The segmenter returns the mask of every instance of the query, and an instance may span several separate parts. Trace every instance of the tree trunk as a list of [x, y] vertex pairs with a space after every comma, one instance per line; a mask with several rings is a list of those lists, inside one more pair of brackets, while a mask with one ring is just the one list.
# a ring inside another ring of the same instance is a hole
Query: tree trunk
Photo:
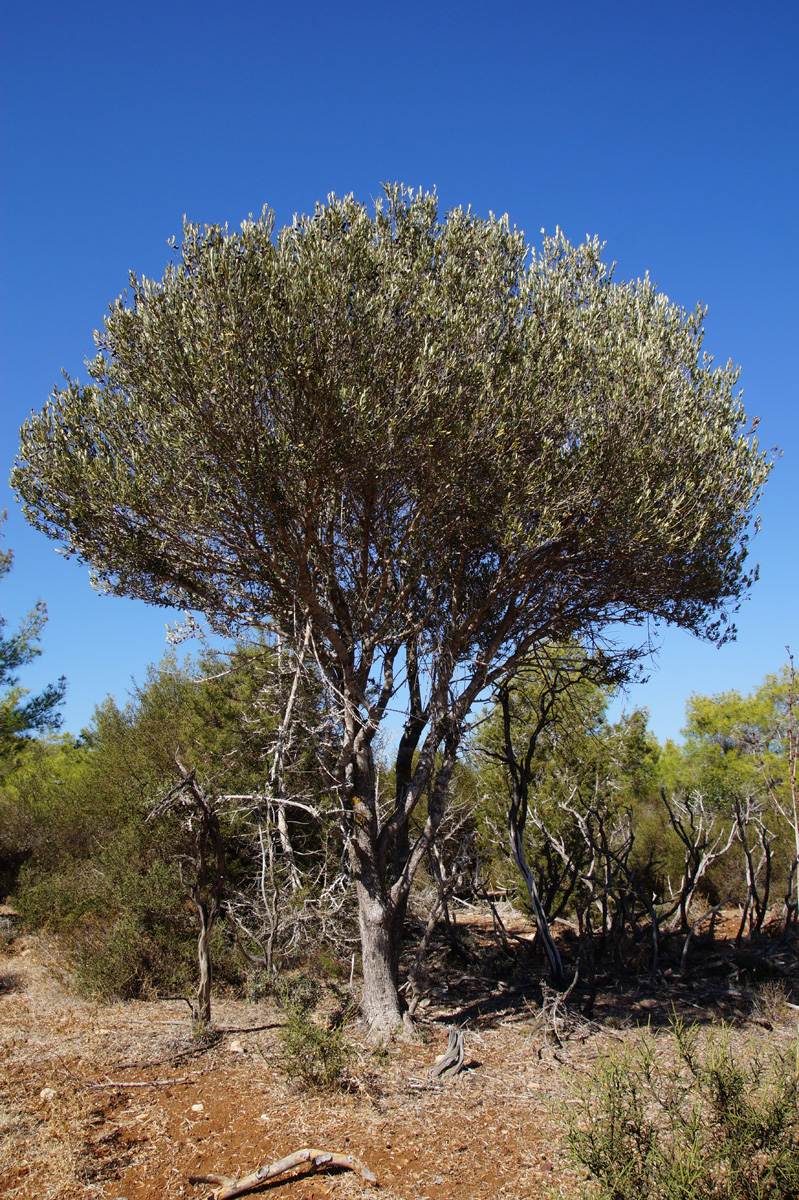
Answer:
[[[461, 734], [463, 719], [480, 687], [479, 677], [460, 697], [455, 717], [446, 709], [451, 670], [439, 687], [438, 716], [431, 717], [427, 742], [416, 763], [412, 777], [406, 777], [419, 736], [428, 718], [409, 721], [403, 743], [394, 812], [382, 825], [378, 813], [377, 778], [371, 740], [373, 730], [359, 721], [355, 704], [344, 713], [352, 748], [344, 773], [344, 796], [350, 810], [349, 856], [358, 899], [364, 983], [362, 1010], [372, 1037], [385, 1038], [394, 1035], [403, 1025], [403, 1005], [398, 988], [399, 955], [409, 891], [420, 862], [433, 844], [443, 814]], [[406, 826], [422, 794], [428, 794], [426, 819], [410, 846]]]
[[[197, 910], [200, 926], [197, 943], [199, 974], [196, 1005], [193, 1009], [193, 1021], [201, 1025], [210, 1025], [212, 972], [210, 949], [210, 936], [220, 913], [226, 878], [225, 849], [214, 798], [207, 798], [194, 770], [188, 771], [181, 762], [176, 751], [175, 760], [182, 780], [168, 793], [148, 816], [148, 820], [178, 806], [188, 808], [192, 815], [190, 820], [195, 836], [194, 878], [186, 887]], [[209, 864], [207, 856], [209, 839], [214, 861]], [[179, 860], [180, 879], [184, 882], [182, 864]]]
[[199, 973], [200, 977], [197, 989], [197, 1002], [195, 1012], [195, 1021], [201, 1025], [208, 1025], [211, 1021], [211, 998], [212, 970], [209, 941], [211, 930], [207, 912], [204, 904], [196, 903], [200, 920], [200, 929], [197, 942]]
[[399, 939], [395, 930], [397, 916], [382, 902], [369, 894], [360, 882], [357, 886], [364, 984], [362, 1010], [369, 1029], [370, 1036], [379, 1039], [388, 1039], [402, 1029], [403, 1019], [402, 1005], [398, 990], [398, 952]]
[[551, 982], [555, 988], [562, 989], [565, 983], [565, 975], [562, 962], [557, 945], [552, 936], [547, 915], [540, 900], [534, 877], [527, 861], [524, 845], [523, 834], [516, 821], [516, 808], [511, 806], [509, 816], [509, 825], [512, 854], [524, 880], [535, 921], [538, 934], [545, 951], [549, 966]]
[[399, 935], [395, 927], [398, 915], [388, 896], [385, 863], [381, 863], [378, 853], [377, 782], [371, 746], [363, 743], [355, 749], [348, 767], [348, 786], [352, 807], [352, 832], [349, 844], [349, 855], [356, 887], [361, 941], [364, 987], [361, 1009], [372, 1038], [389, 1039], [402, 1025], [402, 1005], [398, 990]]
[[[422, 831], [417, 837], [401, 878], [389, 885], [387, 877], [388, 846], [381, 857], [376, 829], [377, 823], [374, 805], [356, 802], [353, 835], [350, 842], [350, 854], [358, 899], [364, 983], [362, 1011], [372, 1037], [380, 1039], [391, 1037], [403, 1026], [403, 1002], [399, 993], [399, 957], [409, 890], [417, 867], [433, 842], [442, 816], [457, 747], [455, 739], [450, 740], [430, 791], [427, 816]], [[368, 762], [363, 769], [353, 773], [359, 785], [369, 780]]]

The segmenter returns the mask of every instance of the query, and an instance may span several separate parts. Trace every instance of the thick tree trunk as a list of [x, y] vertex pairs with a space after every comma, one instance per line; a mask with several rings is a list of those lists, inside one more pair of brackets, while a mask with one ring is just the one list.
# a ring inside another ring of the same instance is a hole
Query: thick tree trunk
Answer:
[[[364, 983], [362, 1011], [373, 1038], [389, 1038], [403, 1026], [403, 1002], [399, 993], [399, 956], [409, 891], [417, 866], [432, 843], [441, 819], [456, 748], [454, 743], [448, 750], [437, 772], [428, 803], [428, 811], [422, 833], [417, 837], [400, 879], [389, 882], [387, 869], [390, 846], [384, 846], [381, 856], [374, 806], [356, 798], [353, 834], [350, 844], [350, 853], [358, 900]], [[361, 786], [369, 780], [368, 766], [353, 775]]]
[[[378, 813], [377, 779], [371, 740], [372, 729], [359, 721], [355, 704], [345, 715], [352, 750], [344, 772], [344, 795], [350, 810], [349, 854], [358, 899], [364, 983], [362, 1010], [373, 1038], [389, 1038], [402, 1027], [404, 1006], [399, 993], [399, 956], [409, 892], [418, 866], [432, 845], [442, 817], [457, 752], [464, 715], [479, 689], [480, 679], [459, 700], [462, 711], [453, 718], [446, 708], [451, 670], [439, 688], [439, 716], [431, 718], [427, 743], [413, 767], [413, 757], [428, 716], [417, 711], [419, 704], [414, 700], [412, 719], [407, 722], [398, 758], [397, 787], [394, 811], [383, 824]], [[411, 847], [407, 827], [411, 815], [422, 794], [427, 794], [427, 816]]]
[[359, 919], [362, 953], [364, 988], [361, 1008], [372, 1038], [388, 1039], [402, 1029], [403, 1019], [402, 1003], [398, 991], [398, 959], [397, 950], [399, 939], [394, 930], [396, 917], [387, 906], [367, 894], [362, 885], [358, 883]]
[[361, 1007], [371, 1038], [388, 1039], [402, 1026], [402, 1004], [398, 990], [398, 960], [399, 938], [395, 926], [399, 916], [389, 897], [385, 862], [381, 863], [378, 851], [378, 824], [376, 798], [377, 781], [371, 748], [368, 743], [356, 749], [348, 768], [348, 785], [352, 807], [352, 830], [349, 849], [358, 903], [364, 985]]

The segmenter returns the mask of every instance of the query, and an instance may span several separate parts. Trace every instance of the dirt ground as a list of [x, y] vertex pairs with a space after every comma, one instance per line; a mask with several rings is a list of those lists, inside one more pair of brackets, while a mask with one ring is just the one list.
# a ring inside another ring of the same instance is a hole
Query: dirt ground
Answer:
[[[351, 1172], [321, 1172], [279, 1179], [256, 1194], [291, 1200], [383, 1196], [387, 1200], [526, 1200], [582, 1197], [585, 1185], [566, 1157], [559, 1106], [569, 1103], [570, 1085], [591, 1069], [598, 1056], [639, 1035], [640, 1028], [666, 1026], [671, 1010], [703, 1022], [720, 1017], [734, 1022], [739, 1038], [761, 1054], [797, 1035], [790, 965], [771, 966], [772, 980], [730, 965], [723, 943], [696, 953], [703, 971], [676, 982], [666, 971], [654, 979], [600, 989], [592, 1019], [559, 1026], [544, 1019], [542, 989], [527, 969], [522, 980], [442, 962], [419, 1009], [418, 1040], [393, 1044], [381, 1058], [373, 1054], [355, 1025], [347, 1033], [357, 1056], [350, 1092], [318, 1095], [303, 1092], [275, 1066], [282, 1013], [272, 1004], [216, 999], [213, 1016], [221, 1034], [211, 1046], [191, 1041], [187, 1004], [176, 1000], [106, 1005], [77, 996], [55, 946], [42, 936], [21, 934], [5, 947], [0, 958], [0, 1196], [12, 1198], [134, 1200], [208, 1197], [213, 1187], [189, 1183], [189, 1176], [209, 1173], [237, 1177], [307, 1146], [357, 1155], [378, 1178], [378, 1191]], [[466, 1069], [447, 1084], [432, 1083], [428, 1072], [446, 1046], [450, 1024], [465, 1030]], [[714, 976], [716, 959], [726, 968]]]

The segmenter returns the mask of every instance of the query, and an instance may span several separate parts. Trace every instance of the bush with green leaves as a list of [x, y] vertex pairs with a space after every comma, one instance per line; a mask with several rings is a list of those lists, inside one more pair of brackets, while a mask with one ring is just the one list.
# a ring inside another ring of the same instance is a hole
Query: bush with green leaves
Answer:
[[281, 1045], [279, 1068], [291, 1079], [307, 1090], [320, 1091], [342, 1090], [347, 1087], [354, 1055], [344, 1038], [345, 1011], [340, 1014], [341, 1019], [315, 1019], [314, 1012], [320, 1002], [322, 989], [313, 977], [301, 974], [278, 977], [275, 987], [276, 995], [286, 1010], [286, 1021], [279, 1034]]
[[[107, 697], [78, 741], [68, 737], [28, 740], [9, 768], [0, 772], [0, 891], [11, 893], [30, 927], [46, 926], [61, 937], [81, 983], [95, 993], [124, 997], [185, 990], [196, 976], [197, 917], [191, 900], [188, 864], [197, 852], [184, 814], [171, 812], [153, 823], [147, 816], [176, 782], [175, 750], [210, 791], [247, 795], [265, 790], [268, 751], [280, 711], [278, 691], [286, 685], [274, 652], [264, 643], [255, 642], [223, 657], [210, 652], [181, 664], [171, 654], [149, 670], [123, 707]], [[259, 827], [245, 803], [221, 812], [229, 892], [245, 898], [261, 898]], [[311, 801], [320, 785], [311, 739], [297, 736], [286, 756], [284, 785]], [[314, 862], [329, 851], [301, 805], [286, 816], [286, 831], [296, 854]], [[235, 949], [231, 923], [222, 918], [214, 932], [214, 978], [242, 984], [241, 954]], [[317, 719], [312, 681], [302, 687], [296, 710], [311, 727]], [[248, 927], [258, 930], [258, 911]], [[285, 891], [297, 903], [299, 891]]]
[[[46, 928], [58, 936], [80, 987], [93, 995], [125, 999], [146, 997], [157, 993], [182, 995], [194, 988], [197, 970], [195, 918], [179, 877], [177, 863], [164, 860], [172, 847], [163, 843], [163, 832], [134, 822], [123, 826], [91, 856], [43, 870], [35, 861], [22, 868], [16, 902], [21, 915], [29, 927]], [[240, 960], [229, 931], [222, 922], [212, 933], [212, 950], [217, 980], [236, 984], [240, 982]]]
[[[172, 785], [175, 746], [187, 746], [186, 756], [199, 757], [198, 729], [202, 727], [212, 739], [216, 732], [196, 716], [198, 689], [186, 668], [168, 659], [148, 673], [148, 679], [123, 710], [109, 698], [98, 710], [80, 742], [64, 737], [29, 743], [0, 786], [0, 880], [13, 888], [14, 902], [29, 927], [46, 928], [58, 935], [80, 986], [94, 994], [125, 999], [161, 993], [184, 994], [197, 978], [196, 918], [180, 876], [178, 861], [192, 849], [179, 819], [150, 823], [145, 818], [158, 798]], [[241, 971], [232, 936], [221, 923], [214, 935], [216, 979], [239, 983]]]
[[638, 1044], [602, 1058], [587, 1081], [577, 1088], [576, 1105], [567, 1109], [568, 1139], [573, 1160], [589, 1171], [591, 1194], [603, 1200], [795, 1200], [799, 1193], [799, 1076], [796, 1053], [773, 1050], [766, 1060], [752, 1052], [742, 1057], [734, 1052], [728, 1027], [714, 1028], [705, 1040], [697, 1029], [677, 1022], [667, 1044], [647, 1034]]
[[308, 1090], [320, 1091], [343, 1090], [347, 1085], [353, 1053], [344, 1041], [344, 1027], [333, 1027], [315, 1022], [312, 1017], [298, 1009], [293, 1009], [288, 1012], [287, 1021], [280, 1032], [281, 1048], [279, 1064], [281, 1070], [290, 1078]]
[[322, 996], [322, 987], [317, 978], [304, 972], [279, 974], [275, 979], [273, 985], [276, 998], [289, 1014], [297, 1012], [306, 1017], [317, 1008]]

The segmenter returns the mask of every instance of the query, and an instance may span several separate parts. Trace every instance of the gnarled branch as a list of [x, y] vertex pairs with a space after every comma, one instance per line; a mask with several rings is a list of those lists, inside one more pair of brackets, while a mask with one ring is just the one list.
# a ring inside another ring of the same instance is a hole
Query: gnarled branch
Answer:
[[250, 1174], [238, 1180], [223, 1176], [210, 1174], [189, 1176], [189, 1182], [194, 1184], [207, 1183], [217, 1185], [207, 1200], [226, 1200], [249, 1192], [301, 1165], [310, 1163], [312, 1171], [326, 1167], [344, 1168], [358, 1173], [364, 1181], [377, 1185], [377, 1178], [356, 1156], [312, 1148], [303, 1148], [271, 1164], [266, 1164]]

